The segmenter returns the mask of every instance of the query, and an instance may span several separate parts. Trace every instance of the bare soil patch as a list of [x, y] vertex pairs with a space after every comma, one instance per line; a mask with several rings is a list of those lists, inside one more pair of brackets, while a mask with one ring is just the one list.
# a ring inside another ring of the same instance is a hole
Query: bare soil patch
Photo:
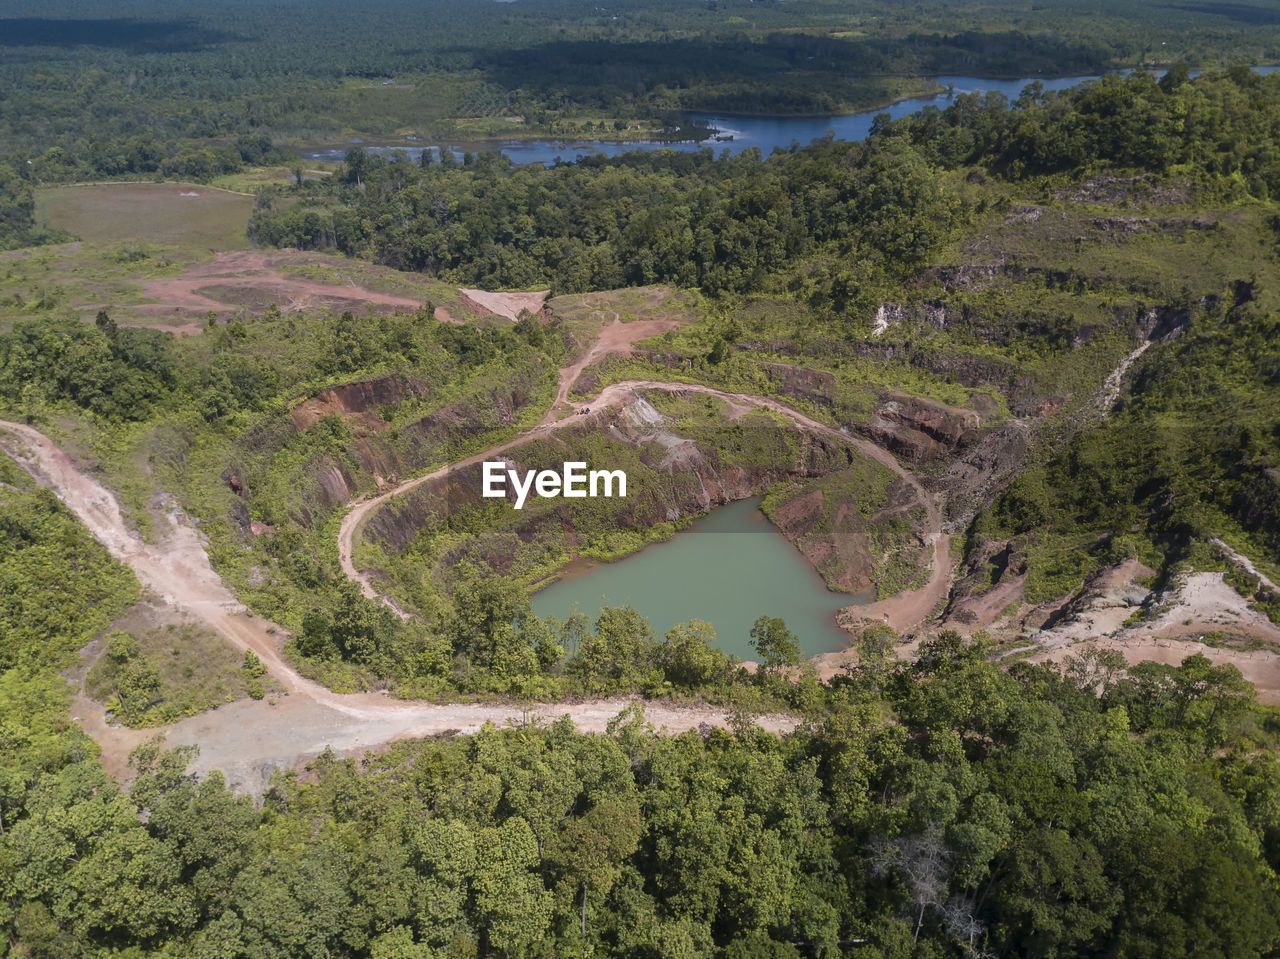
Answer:
[[519, 319], [521, 312], [525, 311], [535, 315], [541, 312], [546, 301], [550, 294], [550, 290], [527, 292], [489, 292], [481, 290], [464, 288], [459, 290], [465, 304], [475, 309], [483, 315], [487, 313], [502, 316], [514, 321]]
[[142, 284], [143, 295], [157, 302], [131, 308], [135, 315], [156, 318], [203, 316], [210, 311], [221, 314], [240, 309], [261, 312], [274, 303], [283, 312], [320, 309], [337, 310], [360, 310], [371, 308], [378, 312], [415, 311], [423, 305], [423, 299], [370, 289], [351, 282], [345, 285], [324, 283], [283, 272], [282, 267], [303, 262], [316, 262], [325, 259], [289, 251], [245, 251], [234, 253], [221, 253], [209, 260], [193, 264], [180, 276], [147, 279]]

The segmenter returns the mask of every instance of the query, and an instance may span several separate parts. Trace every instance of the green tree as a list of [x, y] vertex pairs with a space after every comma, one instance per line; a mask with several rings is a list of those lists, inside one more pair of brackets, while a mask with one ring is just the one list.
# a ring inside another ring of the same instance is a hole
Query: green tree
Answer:
[[798, 638], [788, 628], [782, 618], [761, 616], [754, 623], [750, 632], [752, 646], [760, 657], [762, 666], [769, 671], [797, 665], [801, 660], [801, 652]]

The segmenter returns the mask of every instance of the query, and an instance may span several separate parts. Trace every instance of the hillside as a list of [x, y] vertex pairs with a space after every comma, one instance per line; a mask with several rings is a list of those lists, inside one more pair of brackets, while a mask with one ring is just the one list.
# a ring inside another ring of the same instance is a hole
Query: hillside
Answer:
[[[876, 127], [866, 142], [823, 141], [766, 156], [652, 151], [517, 168], [493, 152], [433, 165], [356, 150], [328, 174], [283, 181], [267, 152], [241, 157], [256, 194], [202, 196], [190, 183], [49, 188], [38, 202], [80, 239], [13, 222], [0, 270], [0, 941], [12, 956], [688, 956], [1267, 955], [1279, 948], [1280, 737], [1280, 75], [1179, 69], [1109, 77], [1060, 93], [972, 96]], [[713, 623], [694, 618], [656, 636], [649, 609], [607, 604], [598, 615], [534, 616], [531, 589], [680, 536], [719, 505], [758, 497], [771, 524], [830, 590], [846, 595], [847, 649], [810, 660], [778, 614], [755, 620], [752, 663], [726, 652]], [[484, 496], [482, 462], [528, 472], [578, 461], [626, 471], [626, 497]], [[256, 22], [247, 10], [215, 36], [184, 25], [198, 60]], [[811, 3], [808, 38], [835, 8]]]

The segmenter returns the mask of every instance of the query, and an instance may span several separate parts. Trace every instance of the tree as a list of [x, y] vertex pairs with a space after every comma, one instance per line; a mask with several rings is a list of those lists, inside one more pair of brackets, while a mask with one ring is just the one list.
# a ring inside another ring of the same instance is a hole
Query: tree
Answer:
[[548, 858], [558, 863], [568, 885], [580, 891], [580, 927], [583, 935], [587, 935], [587, 906], [589, 892], [598, 902], [607, 895], [620, 875], [623, 863], [637, 848], [642, 826], [639, 804], [634, 798], [609, 798], [602, 800], [581, 817], [573, 818], [558, 836], [552, 849], [548, 850]]
[[669, 681], [676, 685], [690, 688], [721, 683], [728, 677], [729, 657], [715, 645], [715, 630], [710, 624], [700, 620], [693, 620], [688, 623], [678, 624], [665, 634], [663, 643], [658, 647], [658, 659]]
[[571, 673], [580, 677], [590, 688], [603, 692], [612, 689], [625, 689], [634, 687], [639, 681], [645, 666], [649, 663], [653, 646], [651, 627], [647, 621], [629, 605], [621, 607], [604, 607], [597, 618], [594, 631], [582, 634], [576, 655], [569, 661], [568, 668]]
[[781, 618], [761, 616], [755, 622], [750, 632], [752, 645], [762, 660], [762, 665], [767, 671], [797, 665], [801, 660], [801, 652], [798, 639], [788, 628]]
[[551, 922], [551, 898], [535, 871], [539, 861], [536, 842], [528, 823], [519, 817], [512, 817], [499, 827], [482, 829], [476, 836], [476, 868], [472, 881], [476, 912], [490, 946], [509, 956], [542, 938]]

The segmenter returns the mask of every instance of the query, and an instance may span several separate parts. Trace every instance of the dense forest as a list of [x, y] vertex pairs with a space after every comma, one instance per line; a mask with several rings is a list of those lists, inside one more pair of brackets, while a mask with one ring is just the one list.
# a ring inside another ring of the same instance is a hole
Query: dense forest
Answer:
[[246, 2], [160, 4], [149, 0], [113, 7], [111, 18], [81, 0], [10, 3], [0, 24], [1, 160], [28, 181], [164, 176], [204, 179], [260, 161], [267, 145], [358, 136], [468, 140], [530, 135], [631, 136], [681, 128], [681, 110], [824, 114], [872, 107], [932, 86], [916, 78], [947, 74], [1068, 76], [1183, 61], [1195, 66], [1268, 63], [1280, 59], [1280, 24], [1270, 7], [1220, 1], [1162, 6], [1154, 17], [1149, 3], [1064, 2], [1028, 15], [1022, 3], [1000, 2], [961, 11], [941, 2], [915, 4], [910, 12], [883, 0], [851, 4], [829, 0], [776, 4], [734, 0], [689, 4], [644, 0], [606, 7], [574, 0], [523, 0], [518, 4], [383, 1], [365, 4], [355, 20], [329, 0], [292, 0], [267, 6]]
[[[1148, 74], [1110, 77], [1074, 90], [1044, 96], [1032, 86], [1013, 104], [1000, 94], [959, 96], [953, 105], [882, 125], [865, 143], [829, 142], [761, 158], [757, 150], [718, 160], [709, 147], [700, 153], [634, 152], [615, 159], [595, 157], [553, 167], [513, 167], [498, 153], [469, 156], [464, 164], [410, 164], [404, 156], [383, 157], [355, 149], [336, 177], [308, 185], [279, 210], [266, 193], [250, 229], [261, 242], [284, 246], [328, 247], [464, 282], [503, 288], [544, 285], [570, 292], [661, 282], [699, 287], [708, 293], [811, 289], [810, 301], [844, 309], [849, 292], [885, 276], [899, 277], [913, 271], [965, 214], [962, 192], [946, 172], [973, 168], [1013, 182], [1104, 167], [1135, 168], [1158, 174], [1185, 168], [1225, 191], [1237, 186], [1260, 200], [1280, 189], [1280, 147], [1274, 127], [1280, 77], [1262, 77], [1244, 68], [1191, 84], [1184, 69], [1175, 69], [1158, 82]], [[813, 267], [830, 262], [840, 274], [823, 276]]]
[[325, 754], [301, 773], [279, 777], [259, 807], [227, 790], [219, 773], [198, 782], [183, 773], [190, 752], [143, 746], [132, 757], [137, 777], [124, 793], [96, 762], [94, 742], [66, 719], [67, 688], [56, 672], [74, 660], [74, 650], [130, 601], [130, 579], [62, 508], [6, 460], [0, 460], [0, 545], [7, 661], [0, 679], [0, 823], [0, 926], [8, 955], [39, 957], [120, 955], [426, 957], [583, 955], [768, 957], [809, 956], [1078, 955], [1257, 956], [1280, 944], [1275, 870], [1280, 864], [1280, 790], [1274, 712], [1259, 709], [1236, 671], [1191, 656], [1180, 667], [1145, 665], [1121, 673], [1108, 655], [1080, 658], [1063, 669], [1023, 665], [1005, 672], [951, 633], [923, 645], [915, 661], [895, 663], [869, 635], [862, 664], [820, 691], [809, 707], [812, 725], [783, 739], [756, 730], [746, 718], [735, 731], [656, 737], [637, 707], [605, 736], [581, 736], [567, 723], [400, 744], [364, 765]]

